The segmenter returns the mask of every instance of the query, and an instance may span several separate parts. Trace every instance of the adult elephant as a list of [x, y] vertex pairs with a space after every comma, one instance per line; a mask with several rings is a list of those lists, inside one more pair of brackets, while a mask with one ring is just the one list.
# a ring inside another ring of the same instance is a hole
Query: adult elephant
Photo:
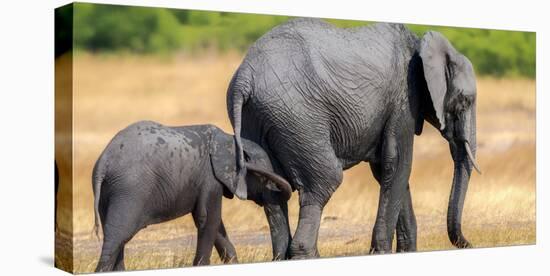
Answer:
[[233, 125], [238, 153], [238, 181], [243, 181], [246, 170], [241, 137], [255, 141], [267, 151], [280, 174], [284, 175], [299, 192], [299, 222], [294, 237], [290, 236], [286, 203], [281, 201], [265, 206], [272, 237], [274, 257], [308, 258], [318, 256], [317, 243], [322, 209], [343, 180], [343, 171], [363, 161], [369, 162], [374, 175], [380, 185], [379, 206], [372, 239], [372, 251], [378, 253], [391, 252], [393, 233], [397, 228], [397, 251], [416, 251], [416, 225], [408, 183], [412, 163], [414, 134], [421, 134], [424, 120], [433, 125], [449, 143], [454, 165], [454, 173], [447, 220], [449, 238], [455, 246], [462, 248], [471, 246], [461, 232], [461, 216], [466, 192], [472, 168], [475, 164], [476, 140], [476, 82], [472, 65], [468, 59], [454, 49], [447, 39], [437, 32], [427, 32], [421, 39], [401, 24], [377, 24], [365, 27], [342, 29], [317, 19], [296, 19], [275, 27], [252, 45], [242, 63], [234, 75], [227, 93], [228, 112]]

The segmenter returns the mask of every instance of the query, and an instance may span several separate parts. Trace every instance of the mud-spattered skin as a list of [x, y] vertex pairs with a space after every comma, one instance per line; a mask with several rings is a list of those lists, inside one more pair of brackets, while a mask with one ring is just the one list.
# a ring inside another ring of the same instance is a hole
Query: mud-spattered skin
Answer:
[[[222, 195], [232, 198], [237, 188], [234, 182], [236, 166], [234, 137], [211, 125], [202, 125], [179, 127], [167, 127], [154, 122], [142, 121], [131, 125], [119, 132], [110, 142], [97, 161], [92, 176], [95, 200], [96, 228], [100, 218], [104, 236], [101, 255], [96, 271], [124, 270], [124, 245], [141, 229], [148, 225], [167, 221], [191, 213], [198, 229], [198, 240], [194, 265], [208, 265], [213, 245], [225, 263], [237, 261], [235, 249], [228, 238], [221, 217], [221, 205]], [[274, 190], [271, 182], [257, 174], [251, 173], [246, 177], [244, 197], [252, 200], [261, 205], [266, 201], [279, 201], [280, 192]], [[248, 162], [267, 171], [273, 171], [267, 155], [260, 146], [246, 140]]]
[[[453, 48], [442, 35], [430, 31], [420, 39], [402, 24], [375, 24], [371, 26], [348, 29], [342, 29], [317, 19], [296, 19], [277, 26], [252, 45], [229, 85], [227, 97], [229, 116], [234, 127], [236, 144], [240, 150], [247, 147], [240, 142], [241, 137], [255, 141], [267, 151], [278, 173], [285, 176], [300, 195], [300, 213], [298, 227], [292, 242], [282, 223], [270, 223], [274, 251], [274, 255], [307, 258], [318, 256], [316, 244], [322, 209], [343, 180], [343, 171], [363, 161], [369, 163], [381, 187], [378, 213], [373, 233], [372, 252], [391, 252], [393, 233], [397, 230], [397, 251], [416, 251], [416, 225], [408, 183], [411, 170], [414, 133], [421, 134], [424, 119], [441, 130], [444, 137], [449, 141], [456, 169], [449, 207], [449, 235], [453, 244], [462, 247], [470, 246], [460, 231], [460, 217], [472, 164], [465, 154], [465, 143], [469, 144], [475, 157], [475, 77], [470, 62]], [[268, 217], [285, 217], [287, 212], [265, 211]], [[238, 171], [243, 174], [243, 157], [240, 153]]]

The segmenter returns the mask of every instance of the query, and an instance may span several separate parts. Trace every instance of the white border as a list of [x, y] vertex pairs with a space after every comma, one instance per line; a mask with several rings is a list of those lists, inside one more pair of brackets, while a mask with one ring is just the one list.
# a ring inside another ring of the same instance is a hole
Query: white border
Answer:
[[[0, 11], [0, 63], [1, 69], [0, 86], [0, 177], [0, 275], [20, 274], [39, 275], [62, 274], [52, 267], [53, 245], [53, 191], [52, 187], [53, 133], [53, 9], [69, 1], [2, 1]], [[548, 91], [544, 85], [548, 70], [548, 29], [543, 22], [549, 22], [544, 1], [476, 1], [466, 0], [446, 2], [440, 1], [355, 1], [342, 0], [327, 2], [278, 0], [260, 1], [244, 0], [236, 1], [127, 0], [123, 1], [96, 1], [105, 3], [273, 14], [278, 14], [457, 26], [537, 31], [537, 141], [549, 141], [550, 137], [542, 122], [548, 115]], [[374, 275], [381, 273], [397, 274], [450, 275], [526, 275], [548, 270], [549, 243], [547, 221], [549, 200], [542, 201], [549, 193], [544, 184], [550, 179], [542, 164], [548, 164], [548, 146], [537, 142], [537, 246], [528, 246], [376, 256], [337, 258], [298, 262], [271, 263], [130, 272], [121, 275], [208, 275], [212, 274], [269, 275], [359, 274]]]

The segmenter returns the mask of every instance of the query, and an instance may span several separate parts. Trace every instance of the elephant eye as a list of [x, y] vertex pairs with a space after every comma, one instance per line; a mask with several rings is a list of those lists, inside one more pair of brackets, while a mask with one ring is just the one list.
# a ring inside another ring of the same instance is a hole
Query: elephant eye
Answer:
[[457, 89], [453, 94], [449, 100], [447, 106], [447, 110], [451, 113], [456, 115], [464, 112], [469, 109], [473, 102], [473, 96], [469, 95], [465, 95], [463, 89]]
[[244, 158], [246, 162], [249, 162], [251, 159], [249, 155], [245, 150], [244, 153]]
[[462, 99], [461, 100], [463, 108], [463, 112], [464, 111], [468, 109], [472, 106], [474, 100], [474, 96], [470, 95], [467, 95], [463, 93], [463, 91], [462, 90], [461, 95]]

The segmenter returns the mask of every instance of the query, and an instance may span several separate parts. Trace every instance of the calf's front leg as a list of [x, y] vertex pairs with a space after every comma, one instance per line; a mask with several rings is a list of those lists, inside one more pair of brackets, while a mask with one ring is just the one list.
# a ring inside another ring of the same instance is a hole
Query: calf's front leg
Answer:
[[196, 252], [193, 264], [194, 266], [203, 265], [209, 265], [213, 247], [218, 234], [221, 222], [221, 202], [222, 196], [221, 191], [217, 192], [211, 192], [199, 200], [193, 212], [193, 217], [198, 233]]
[[223, 223], [223, 221], [221, 221], [219, 229], [214, 244], [220, 258], [224, 263], [238, 263], [236, 251], [233, 245], [230, 241]]

